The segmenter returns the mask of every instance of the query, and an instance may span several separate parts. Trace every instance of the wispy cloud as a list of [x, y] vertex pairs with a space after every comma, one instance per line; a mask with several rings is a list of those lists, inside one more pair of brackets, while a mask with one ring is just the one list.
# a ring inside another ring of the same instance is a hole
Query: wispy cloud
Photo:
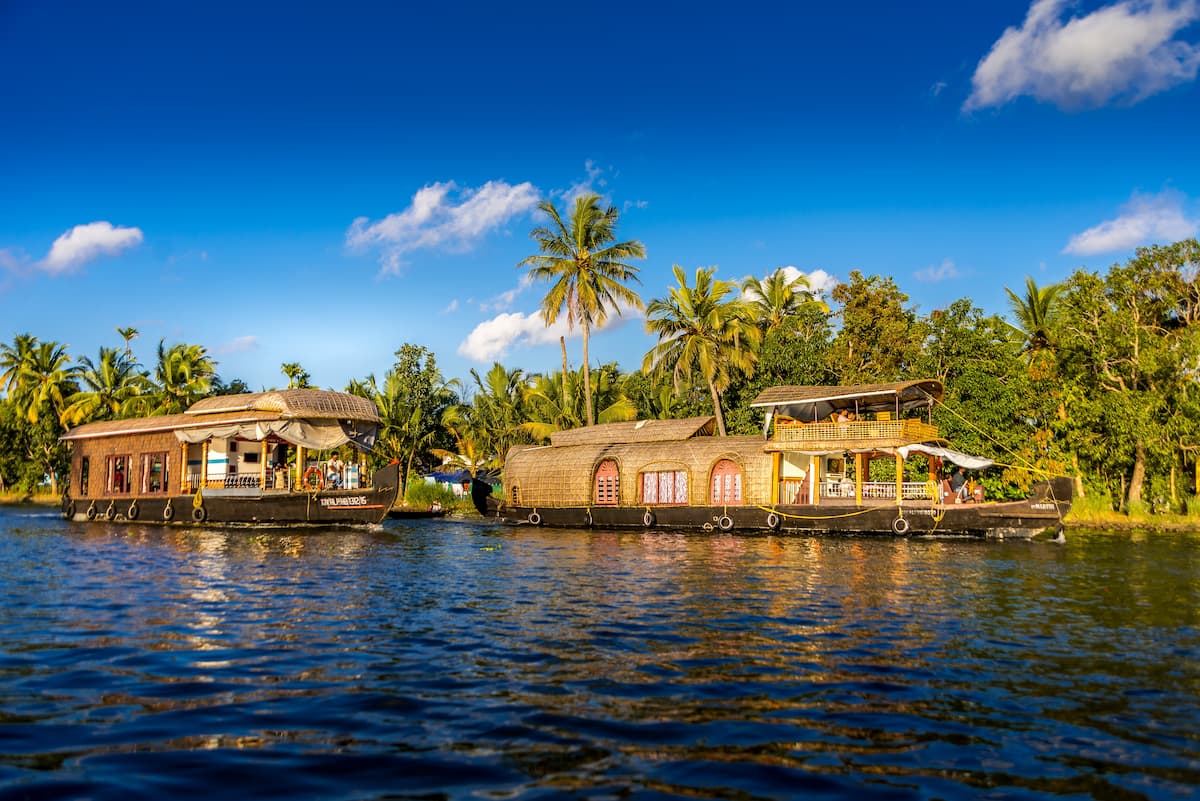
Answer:
[[258, 349], [259, 345], [257, 337], [252, 335], [248, 335], [235, 338], [224, 343], [220, 344], [213, 349], [214, 355], [225, 355], [235, 353], [252, 351]]
[[52, 274], [61, 274], [72, 270], [100, 256], [114, 255], [137, 245], [143, 241], [143, 232], [135, 227], [114, 226], [106, 221], [98, 221], [74, 227], [57, 238], [45, 259], [37, 264], [41, 269]]
[[529, 182], [512, 185], [497, 179], [477, 188], [458, 188], [454, 182], [434, 183], [416, 192], [409, 207], [375, 222], [363, 216], [355, 219], [346, 233], [346, 245], [352, 249], [379, 248], [382, 273], [398, 274], [403, 266], [403, 255], [416, 250], [443, 248], [457, 251], [468, 250], [481, 238], [537, 205], [539, 191]]
[[578, 180], [566, 189], [553, 191], [552, 196], [561, 200], [566, 207], [573, 207], [576, 198], [593, 193], [603, 195], [608, 182], [604, 175], [604, 169], [597, 166], [593, 160], [589, 159], [585, 161], [585, 176]]
[[929, 266], [919, 270], [914, 273], [914, 277], [919, 281], [929, 283], [935, 283], [955, 279], [959, 277], [959, 272], [953, 260], [946, 258], [939, 266]]
[[449, 314], [454, 312], [458, 309], [459, 303], [457, 299], [452, 299], [448, 305], [443, 309], [442, 314]]
[[1072, 236], [1062, 253], [1085, 255], [1128, 250], [1157, 241], [1174, 241], [1195, 235], [1200, 227], [1200, 220], [1188, 219], [1185, 209], [1187, 199], [1182, 193], [1174, 190], [1165, 190], [1157, 195], [1134, 193], [1129, 202], [1122, 207], [1119, 216]]
[[[476, 326], [457, 348], [459, 354], [478, 362], [487, 362], [502, 356], [514, 347], [557, 343], [560, 337], [571, 339], [582, 335], [580, 328], [568, 329], [566, 314], [560, 314], [554, 325], [547, 326], [540, 312], [529, 313], [516, 312], [501, 314]], [[641, 310], [621, 304], [618, 313], [610, 313], [604, 325], [591, 328], [593, 334], [600, 330], [614, 330], [631, 321], [644, 318]]]
[[1064, 11], [1075, 4], [1064, 0], [1034, 0], [1021, 28], [1008, 27], [978, 66], [973, 77], [973, 91], [963, 106], [965, 111], [1003, 105], [1025, 94], [1065, 109], [1097, 107], [1112, 101], [1134, 103], [1181, 83], [1194, 80], [1200, 67], [1200, 45], [1174, 37], [1200, 17], [1197, 0], [1123, 0], [1078, 17], [1062, 20]]
[[520, 276], [517, 286], [511, 289], [500, 293], [488, 300], [480, 302], [479, 309], [484, 312], [504, 311], [511, 309], [517, 297], [528, 289], [534, 283], [531, 273], [525, 273]]

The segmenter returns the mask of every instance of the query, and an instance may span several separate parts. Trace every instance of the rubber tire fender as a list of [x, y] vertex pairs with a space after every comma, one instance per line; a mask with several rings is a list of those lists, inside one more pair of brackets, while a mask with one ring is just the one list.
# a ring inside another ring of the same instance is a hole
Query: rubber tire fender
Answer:
[[109, 505], [103, 513], [104, 518], [109, 521], [113, 520], [116, 517], [115, 502]]
[[126, 512], [127, 519], [132, 520], [137, 520], [140, 511], [137, 502], [133, 501], [130, 505]]
[[777, 513], [771, 512], [766, 516], [766, 525], [770, 530], [775, 531], [779, 530], [782, 521]]
[[535, 511], [530, 513], [527, 519], [530, 524], [535, 526], [539, 526], [542, 521], [540, 514]]
[[93, 501], [84, 514], [87, 520], [92, 521], [96, 519], [98, 512]]
[[207, 510], [202, 506], [193, 508], [191, 516], [193, 521], [198, 522], [204, 522], [207, 518]]
[[169, 522], [174, 519], [175, 511], [169, 499], [167, 504], [162, 511], [162, 520]]
[[734, 523], [731, 517], [727, 515], [723, 515], [717, 520], [717, 525], [720, 531], [724, 532], [728, 532], [732, 531], [734, 527]]
[[76, 511], [76, 506], [74, 501], [69, 501], [66, 506], [63, 512], [63, 518], [69, 520], [75, 517]]
[[593, 518], [590, 512], [585, 512], [583, 523], [584, 527], [591, 527], [593, 524]]
[[908, 521], [902, 517], [897, 517], [892, 521], [891, 528], [894, 533], [901, 536], [906, 534], [910, 528]]
[[656, 524], [656, 519], [654, 513], [648, 510], [643, 514], [643, 525], [646, 527], [652, 527]]

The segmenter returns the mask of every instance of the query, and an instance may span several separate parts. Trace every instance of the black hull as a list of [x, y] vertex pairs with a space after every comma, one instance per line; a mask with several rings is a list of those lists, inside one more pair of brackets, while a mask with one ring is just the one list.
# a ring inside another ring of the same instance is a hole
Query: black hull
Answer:
[[1010, 502], [933, 506], [927, 501], [907, 502], [898, 508], [896, 504], [863, 506], [830, 503], [819, 506], [788, 505], [764, 506], [684, 506], [620, 507], [610, 506], [537, 508], [489, 505], [488, 515], [513, 523], [560, 527], [637, 528], [714, 531], [864, 534], [919, 536], [963, 536], [989, 538], [1030, 538], [1059, 527], [1071, 504], [1071, 481], [1063, 477], [1037, 485], [1030, 499]]
[[334, 490], [311, 493], [286, 491], [243, 494], [233, 491], [212, 490], [201, 492], [199, 506], [194, 495], [135, 497], [128, 496], [76, 499], [65, 496], [62, 509], [64, 518], [77, 521], [116, 522], [156, 524], [207, 525], [249, 524], [254, 525], [368, 525], [380, 523], [397, 498], [399, 465], [390, 465], [374, 473], [372, 487], [360, 490]]

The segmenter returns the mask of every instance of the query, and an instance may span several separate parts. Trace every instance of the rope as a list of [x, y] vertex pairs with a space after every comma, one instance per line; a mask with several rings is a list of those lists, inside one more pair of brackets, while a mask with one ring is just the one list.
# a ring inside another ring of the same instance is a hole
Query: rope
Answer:
[[791, 514], [782, 512], [774, 508], [763, 506], [758, 506], [759, 509], [766, 512], [775, 514], [785, 519], [818, 520], [827, 520], [845, 518], [861, 515], [876, 510], [870, 506], [857, 511], [843, 514], [818, 516], [802, 515]]

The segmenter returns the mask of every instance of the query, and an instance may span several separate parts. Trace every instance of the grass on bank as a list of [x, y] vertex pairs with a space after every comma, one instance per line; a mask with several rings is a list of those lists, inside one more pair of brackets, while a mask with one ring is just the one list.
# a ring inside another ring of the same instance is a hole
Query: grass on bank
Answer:
[[1200, 498], [1193, 496], [1185, 497], [1181, 512], [1155, 512], [1148, 503], [1134, 504], [1124, 511], [1115, 509], [1111, 498], [1105, 494], [1092, 492], [1083, 497], [1076, 497], [1073, 501], [1071, 510], [1064, 522], [1069, 525], [1097, 528], [1125, 529], [1134, 528], [1200, 530]]

